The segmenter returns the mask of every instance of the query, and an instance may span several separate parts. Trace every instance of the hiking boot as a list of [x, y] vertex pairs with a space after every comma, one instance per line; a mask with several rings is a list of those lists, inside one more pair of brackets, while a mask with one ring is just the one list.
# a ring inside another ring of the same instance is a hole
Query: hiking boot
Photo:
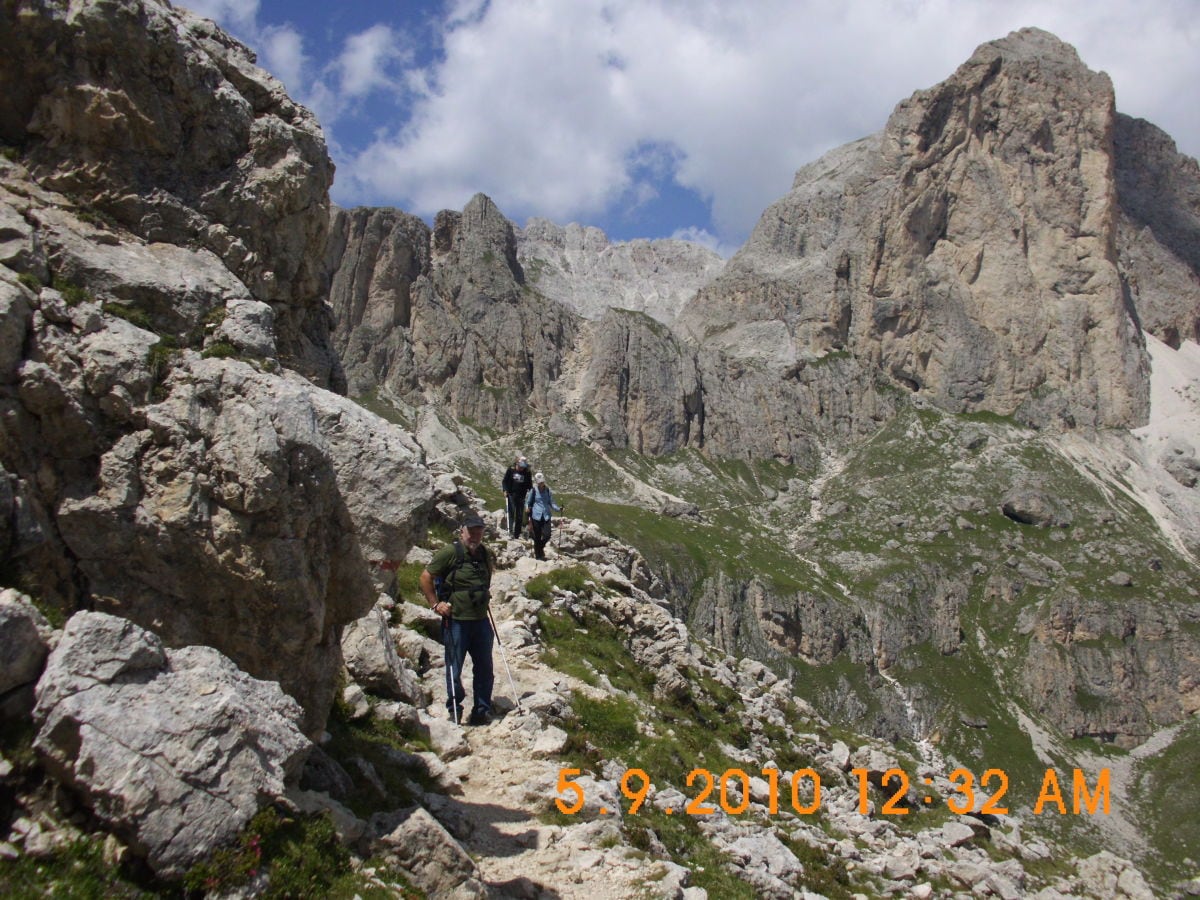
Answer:
[[448, 717], [450, 721], [461, 724], [466, 721], [466, 714], [462, 706], [458, 706], [454, 709], [448, 708]]
[[491, 715], [489, 711], [481, 708], [474, 709], [467, 720], [467, 724], [471, 726], [480, 726], [489, 724], [491, 720]]

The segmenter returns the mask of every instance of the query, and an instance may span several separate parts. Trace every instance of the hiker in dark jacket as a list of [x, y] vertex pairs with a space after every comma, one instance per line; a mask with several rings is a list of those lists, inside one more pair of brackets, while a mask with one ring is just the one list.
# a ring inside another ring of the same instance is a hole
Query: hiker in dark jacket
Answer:
[[508, 528], [512, 538], [519, 538], [523, 529], [526, 495], [530, 487], [530, 477], [528, 461], [525, 456], [518, 456], [513, 465], [507, 469], [502, 482], [502, 487], [505, 494]]
[[483, 725], [490, 720], [494, 680], [492, 650], [494, 635], [489, 617], [490, 584], [493, 565], [492, 557], [483, 543], [484, 520], [476, 514], [469, 514], [464, 521], [459, 539], [439, 550], [421, 573], [419, 581], [421, 590], [433, 610], [442, 617], [448, 694], [447, 708], [456, 724], [463, 721], [462, 709], [465, 693], [462, 681], [462, 665], [469, 654], [473, 667], [473, 707], [466, 721], [468, 725]]
[[553, 500], [553, 496], [543, 473], [539, 472], [534, 475], [533, 486], [526, 499], [525, 506], [529, 514], [529, 521], [535, 545], [535, 559], [545, 560], [544, 547], [550, 541], [553, 513], [562, 510]]

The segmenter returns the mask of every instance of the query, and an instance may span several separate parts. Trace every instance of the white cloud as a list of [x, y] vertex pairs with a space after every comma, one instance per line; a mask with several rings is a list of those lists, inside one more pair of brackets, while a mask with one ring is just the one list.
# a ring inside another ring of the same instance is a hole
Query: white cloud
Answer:
[[377, 89], [394, 90], [397, 85], [397, 78], [389, 72], [395, 66], [403, 64], [412, 58], [411, 52], [405, 48], [403, 38], [386, 25], [378, 24], [366, 30], [352, 35], [346, 39], [336, 64], [340, 85], [340, 93], [348, 99], [359, 98]]
[[294, 27], [285, 25], [265, 28], [260, 35], [259, 44], [261, 52], [260, 64], [279, 78], [290, 91], [300, 94], [304, 88], [304, 76], [307, 60], [303, 47], [303, 37]]
[[[712, 203], [710, 230], [724, 240], [742, 240], [764, 208], [788, 190], [795, 170], [830, 148], [881, 129], [896, 102], [945, 78], [982, 43], [1029, 24], [1044, 28], [1076, 46], [1084, 62], [1113, 76], [1120, 111], [1150, 119], [1176, 138], [1185, 153], [1200, 154], [1200, 122], [1190, 98], [1200, 80], [1200, 21], [1194, 0], [845, 0], [838, 4], [804, 0], [447, 0], [442, 6], [436, 59], [389, 23], [345, 37], [333, 58], [310, 64], [298, 37], [284, 31], [258, 43], [266, 62], [318, 113], [338, 157], [337, 201], [395, 205], [426, 216], [444, 208], [460, 208], [475, 191], [485, 191], [514, 219], [541, 214], [557, 221], [614, 219], [664, 200], [667, 177]], [[257, 3], [209, 0], [198, 5], [253, 24]], [[362, 131], [369, 103], [371, 133]]]
[[256, 22], [259, 9], [259, 0], [188, 0], [180, 5], [201, 16], [220, 23], [224, 27], [244, 37], [248, 37], [257, 32]]
[[[462, 205], [475, 190], [485, 190], [511, 215], [540, 214], [558, 219], [594, 216], [613, 205], [645, 203], [651, 177], [638, 153], [645, 146], [669, 146], [676, 151], [669, 164], [678, 183], [712, 199], [714, 223], [722, 234], [745, 234], [766, 205], [787, 190], [794, 170], [827, 149], [880, 129], [895, 102], [944, 78], [980, 44], [1026, 24], [1039, 24], [1078, 44], [1085, 62], [1108, 69], [1117, 80], [1121, 108], [1151, 117], [1179, 107], [1181, 86], [1197, 81], [1196, 29], [1184, 0], [1150, 9], [1130, 2], [908, 0], [886, 3], [857, 0], [839, 5], [768, 0], [753, 3], [622, 0], [496, 0], [460, 3], [445, 37], [445, 61], [416, 77], [430, 86], [406, 126], [379, 139], [341, 171], [351, 192], [394, 197], [424, 214]], [[1200, 144], [1200, 128], [1191, 128], [1191, 145]]]

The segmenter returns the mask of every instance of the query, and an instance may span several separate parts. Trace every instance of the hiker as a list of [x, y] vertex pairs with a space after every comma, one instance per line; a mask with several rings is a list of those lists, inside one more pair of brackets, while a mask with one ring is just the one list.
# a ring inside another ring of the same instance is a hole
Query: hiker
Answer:
[[420, 589], [433, 610], [442, 617], [448, 690], [447, 709], [455, 723], [462, 723], [465, 692], [462, 682], [462, 665], [469, 654], [473, 667], [473, 702], [467, 725], [483, 725], [490, 721], [494, 680], [492, 652], [494, 635], [489, 618], [490, 583], [494, 564], [491, 554], [483, 543], [484, 520], [473, 512], [464, 519], [459, 538], [437, 551], [420, 576]]
[[535, 546], [535, 559], [545, 560], [544, 548], [550, 539], [553, 513], [562, 509], [554, 501], [551, 491], [542, 472], [534, 474], [532, 489], [529, 493], [525, 502], [526, 509], [529, 514], [529, 523]]
[[502, 486], [506, 500], [507, 519], [509, 532], [513, 538], [520, 538], [524, 523], [525, 501], [530, 485], [528, 460], [525, 456], [518, 456], [513, 464], [506, 471], [502, 482]]

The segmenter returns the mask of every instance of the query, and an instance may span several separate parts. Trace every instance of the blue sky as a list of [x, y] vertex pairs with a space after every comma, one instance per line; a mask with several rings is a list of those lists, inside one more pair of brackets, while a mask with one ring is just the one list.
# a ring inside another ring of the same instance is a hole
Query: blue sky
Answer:
[[1075, 46], [1088, 66], [1111, 74], [1120, 110], [1162, 126], [1188, 155], [1200, 156], [1200, 0], [613, 0], [371, 0], [330, 4], [327, 0], [187, 0], [180, 4], [217, 21], [256, 50], [260, 62], [321, 120], [337, 172], [332, 198], [341, 205], [394, 206], [430, 219], [440, 208], [460, 209], [477, 190], [486, 193], [519, 225], [532, 216], [599, 226], [614, 240], [676, 236], [696, 240], [728, 255], [744, 241], [764, 208], [789, 190], [795, 170], [825, 151], [881, 129], [896, 102], [945, 78], [982, 43], [1029, 24], [1048, 29]]

